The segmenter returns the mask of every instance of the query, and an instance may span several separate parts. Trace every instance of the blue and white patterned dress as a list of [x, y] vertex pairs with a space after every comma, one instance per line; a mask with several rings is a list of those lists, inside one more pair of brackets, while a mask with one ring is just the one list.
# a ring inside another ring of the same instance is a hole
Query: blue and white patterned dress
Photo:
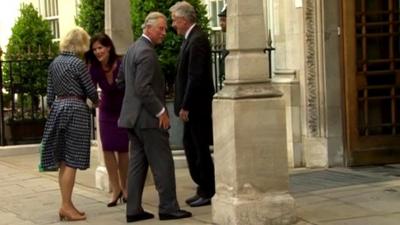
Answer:
[[72, 53], [66, 52], [62, 52], [59, 56], [55, 58], [49, 67], [48, 74], [47, 101], [50, 112], [45, 127], [42, 142], [43, 147], [41, 159], [41, 164], [45, 169], [53, 169], [59, 167], [59, 162], [63, 160], [68, 167], [82, 169], [87, 169], [90, 164], [90, 111], [85, 99], [88, 98], [93, 102], [98, 102], [98, 97], [97, 92], [88, 72], [88, 68], [83, 61]]

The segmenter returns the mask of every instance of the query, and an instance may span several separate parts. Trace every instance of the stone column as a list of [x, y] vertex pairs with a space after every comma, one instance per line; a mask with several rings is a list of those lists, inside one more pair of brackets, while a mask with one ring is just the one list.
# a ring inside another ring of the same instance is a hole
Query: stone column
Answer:
[[[119, 1], [105, 0], [105, 31], [112, 39], [116, 49], [117, 54], [124, 55], [126, 51], [129, 46], [133, 41], [133, 36], [131, 22], [130, 9], [130, 5], [129, 1]], [[102, 148], [99, 133], [97, 128], [96, 138], [98, 146], [98, 156], [99, 163], [95, 173], [96, 187], [100, 189], [109, 191], [110, 190], [107, 172], [104, 164], [104, 160]], [[97, 127], [99, 129], [98, 122], [98, 115], [96, 119]], [[97, 116], [98, 114], [98, 110], [97, 108]]]
[[298, 167], [303, 166], [303, 149], [301, 123], [301, 98], [300, 85], [304, 76], [304, 57], [303, 38], [304, 34], [303, 27], [303, 15], [302, 0], [298, 1], [286, 1], [264, 0], [265, 6], [265, 10], [268, 20], [269, 28], [272, 39], [272, 44], [275, 49], [272, 55], [272, 82], [275, 88], [283, 92], [286, 106], [287, 142], [288, 160], [289, 168]]
[[100, 109], [96, 108], [96, 121], [95, 119], [96, 127], [96, 131], [97, 149], [95, 148], [98, 152], [97, 153], [98, 162], [97, 167], [95, 173], [95, 184], [97, 189], [103, 190], [108, 192], [112, 190], [109, 184], [108, 174], [105, 166], [103, 152], [102, 146], [100, 138], [99, 127], [99, 119], [98, 121], [99, 115], [99, 110]]
[[302, 90], [304, 90], [305, 122], [304, 133], [304, 151], [306, 166], [311, 168], [316, 167], [344, 166], [343, 154], [344, 156], [343, 144], [342, 109], [342, 97], [340, 69], [340, 40], [338, 28], [341, 24], [338, 16], [340, 11], [340, 4], [334, 0], [321, 1], [309, 0], [304, 0], [304, 20], [305, 32], [304, 36], [305, 54], [305, 76]]
[[212, 214], [213, 222], [219, 225], [281, 225], [292, 224], [296, 221], [294, 200], [288, 192], [288, 168], [286, 144], [285, 106], [281, 92], [273, 88], [267, 78], [267, 61], [263, 52], [266, 42], [265, 29], [262, 5], [264, 0], [250, 0], [246, 1], [230, 0], [228, 4], [228, 14], [227, 47], [230, 53], [226, 60], [226, 79], [224, 88], [216, 94], [213, 104], [214, 154], [216, 177], [216, 193], [212, 201]]
[[321, 18], [320, 1], [309, 0], [305, 0], [304, 5], [305, 45], [305, 76], [304, 87], [305, 123], [306, 125], [304, 135], [304, 149], [306, 166], [311, 168], [316, 167], [327, 167], [328, 163], [327, 144], [325, 124], [325, 101], [325, 93], [321, 85], [323, 82], [323, 77], [321, 57], [321, 53], [322, 47], [321, 43], [322, 33], [320, 20]]
[[124, 55], [126, 51], [129, 46], [133, 41], [133, 37], [131, 20], [130, 9], [130, 1], [125, 0], [119, 1], [105, 0], [105, 32], [110, 36], [114, 43], [116, 50], [117, 54]]

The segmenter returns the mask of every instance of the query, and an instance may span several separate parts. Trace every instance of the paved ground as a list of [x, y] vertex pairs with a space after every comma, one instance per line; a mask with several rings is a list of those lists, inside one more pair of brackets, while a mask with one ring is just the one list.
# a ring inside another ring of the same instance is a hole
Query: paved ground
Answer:
[[[291, 171], [290, 180], [290, 191], [296, 201], [297, 207], [298, 225], [400, 225], [400, 165], [387, 165], [389, 166], [355, 168], [357, 169], [338, 168], [323, 170], [295, 169]], [[37, 172], [38, 153], [0, 154], [0, 224], [29, 225], [66, 224], [59, 221], [57, 215], [59, 204], [59, 194], [57, 180], [57, 173], [52, 172], [44, 173]], [[77, 206], [87, 212], [88, 220], [74, 223], [75, 224], [117, 225], [125, 223], [125, 209], [123, 204], [113, 208], [107, 208], [106, 204], [109, 199], [109, 194], [93, 188], [94, 184], [94, 171], [95, 165], [91, 165], [93, 169], [78, 172], [77, 183], [75, 190], [74, 200]], [[179, 201], [184, 209], [190, 210], [195, 216], [189, 219], [170, 221], [161, 221], [154, 219], [133, 224], [154, 225], [199, 225], [212, 224], [211, 217], [211, 207], [191, 208], [184, 205], [184, 199], [193, 193], [194, 187], [189, 177], [186, 169], [176, 169]], [[144, 202], [144, 207], [153, 213], [157, 213], [157, 197], [153, 186], [148, 186], [145, 191]], [[98, 161], [95, 149], [92, 155], [94, 164]]]

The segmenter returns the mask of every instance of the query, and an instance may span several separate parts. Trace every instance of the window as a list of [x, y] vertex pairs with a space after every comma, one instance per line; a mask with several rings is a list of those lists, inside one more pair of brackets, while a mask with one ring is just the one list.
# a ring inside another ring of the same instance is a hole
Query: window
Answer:
[[208, 11], [210, 22], [210, 26], [213, 28], [219, 27], [219, 22], [218, 15], [226, 4], [226, 1], [224, 0], [207, 0], [206, 2], [208, 6]]
[[44, 1], [45, 13], [45, 17], [58, 17], [58, 1], [56, 0], [46, 0]]
[[58, 40], [60, 38], [59, 19], [58, 4], [58, 0], [43, 0], [44, 2], [43, 7], [44, 5], [44, 12], [42, 12], [46, 20], [49, 21], [50, 27], [51, 28], [54, 39], [54, 40]]

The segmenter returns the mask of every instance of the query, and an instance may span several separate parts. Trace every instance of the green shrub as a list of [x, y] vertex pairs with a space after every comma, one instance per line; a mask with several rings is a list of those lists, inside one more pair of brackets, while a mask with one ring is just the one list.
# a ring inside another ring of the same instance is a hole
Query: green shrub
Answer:
[[5, 57], [6, 62], [3, 63], [3, 86], [8, 93], [4, 97], [5, 103], [9, 105], [8, 101], [14, 98], [14, 94], [18, 96], [15, 106], [16, 110], [12, 119], [19, 119], [25, 116], [32, 118], [38, 118], [42, 115], [39, 109], [39, 95], [45, 95], [47, 86], [47, 70], [51, 58], [55, 56], [58, 51], [57, 44], [52, 42], [53, 37], [49, 23], [39, 14], [32, 4], [22, 4], [20, 10], [20, 15], [12, 28], [12, 34], [9, 40]]
[[104, 32], [104, 0], [81, 0], [79, 5], [78, 8], [78, 13], [76, 18], [75, 19], [76, 25], [80, 26], [86, 30], [89, 34], [90, 35], [92, 35], [99, 32]]
[[[49, 23], [39, 14], [32, 4], [22, 4], [20, 10], [20, 15], [12, 28], [12, 33], [7, 46], [7, 51], [5, 55], [5, 60], [32, 60], [34, 63], [26, 62], [17, 62], [12, 65], [14, 72], [13, 81], [20, 89], [32, 91], [40, 94], [44, 94], [47, 86], [47, 67], [48, 63], [43, 61], [34, 61], [39, 59], [45, 59], [54, 56], [58, 51], [57, 43], [52, 43], [53, 35]], [[5, 64], [4, 66], [3, 81], [6, 87], [10, 82], [10, 64]]]
[[[169, 10], [169, 8], [177, 2], [177, 0], [145, 0], [147, 1], [139, 0], [131, 0], [131, 10], [132, 28], [134, 37], [137, 38], [142, 34], [142, 29], [141, 27], [147, 14], [152, 11], [158, 11], [166, 15], [168, 19], [168, 31], [163, 44], [157, 47], [157, 49], [163, 72], [166, 78], [167, 84], [167, 92], [171, 90], [173, 84], [176, 71], [176, 63], [180, 48], [182, 38], [177, 35], [175, 31], [171, 26], [172, 22]], [[209, 21], [206, 15], [207, 15], [206, 6], [200, 2], [202, 0], [186, 0], [195, 8], [197, 15], [197, 24], [204, 29], [208, 31], [209, 29], [208, 25]], [[167, 95], [171, 95], [173, 93], [167, 93]]]

